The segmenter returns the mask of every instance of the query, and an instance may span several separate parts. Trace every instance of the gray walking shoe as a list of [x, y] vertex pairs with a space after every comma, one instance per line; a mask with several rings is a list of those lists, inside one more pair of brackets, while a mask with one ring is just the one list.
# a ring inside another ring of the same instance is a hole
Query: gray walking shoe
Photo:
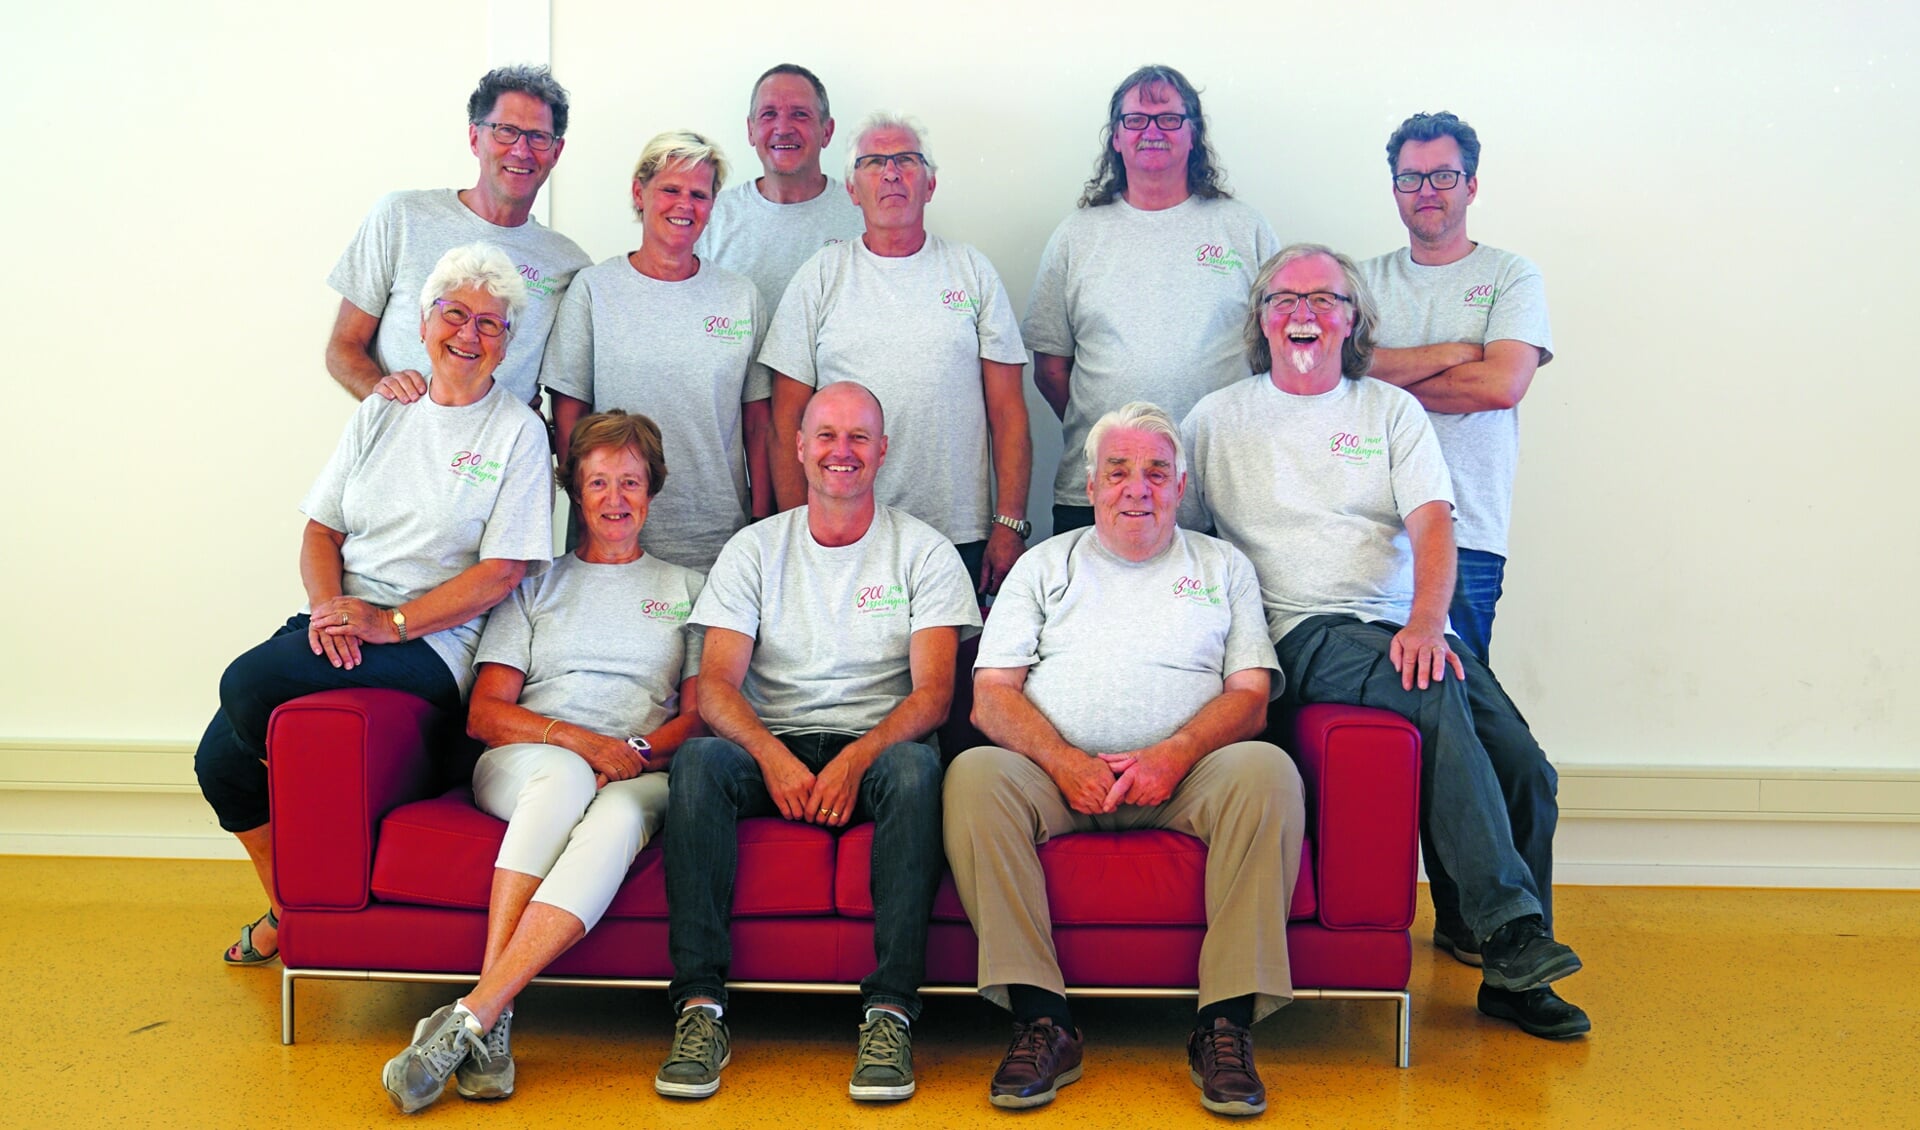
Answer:
[[675, 1035], [668, 1056], [657, 1073], [654, 1083], [656, 1092], [664, 1096], [688, 1098], [707, 1098], [718, 1090], [720, 1072], [730, 1063], [730, 1039], [724, 1022], [702, 1006], [695, 1005], [684, 1008], [676, 1022]]
[[448, 1004], [417, 1023], [412, 1042], [386, 1064], [383, 1073], [383, 1085], [394, 1105], [403, 1113], [411, 1114], [433, 1103], [443, 1092], [448, 1079], [464, 1059], [484, 1045], [456, 1013], [454, 1005]]
[[875, 1009], [870, 1020], [860, 1026], [856, 1063], [849, 1087], [851, 1098], [863, 1101], [900, 1100], [911, 1096], [915, 1089], [909, 1025], [897, 1015], [885, 1009]]
[[511, 1096], [514, 1090], [515, 1067], [510, 1048], [510, 1030], [513, 1012], [505, 1009], [481, 1041], [481, 1045], [459, 1064], [455, 1073], [456, 1090], [464, 1099], [495, 1100]]

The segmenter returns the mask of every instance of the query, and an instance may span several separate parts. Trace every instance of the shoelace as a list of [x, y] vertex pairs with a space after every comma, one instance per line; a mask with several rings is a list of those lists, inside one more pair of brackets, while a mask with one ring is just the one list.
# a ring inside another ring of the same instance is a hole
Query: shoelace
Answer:
[[445, 1078], [462, 1060], [475, 1051], [486, 1054], [484, 1045], [463, 1022], [456, 1018], [441, 1026], [422, 1049], [421, 1055], [434, 1075]]
[[497, 1021], [487, 1032], [483, 1038], [484, 1057], [491, 1059], [509, 1055], [511, 1012], [503, 1012]]
[[1250, 1044], [1250, 1033], [1245, 1029], [1233, 1028], [1217, 1029], [1203, 1031], [1203, 1056], [1213, 1061], [1216, 1069], [1234, 1070], [1245, 1073], [1251, 1070], [1252, 1058]]
[[1023, 1062], [1031, 1065], [1037, 1073], [1041, 1070], [1044, 1059], [1051, 1055], [1052, 1041], [1048, 1032], [1057, 1026], [1044, 1024], [1016, 1025], [1014, 1038], [1005, 1057], [1006, 1062]]
[[711, 1054], [711, 1049], [717, 1041], [716, 1021], [709, 1012], [696, 1006], [687, 1010], [676, 1026], [675, 1042], [671, 1051], [670, 1061], [684, 1061], [704, 1064]]
[[884, 1017], [878, 1017], [866, 1026], [859, 1050], [861, 1065], [892, 1065], [901, 1059], [903, 1047], [902, 1035], [904, 1030], [898, 1022]]

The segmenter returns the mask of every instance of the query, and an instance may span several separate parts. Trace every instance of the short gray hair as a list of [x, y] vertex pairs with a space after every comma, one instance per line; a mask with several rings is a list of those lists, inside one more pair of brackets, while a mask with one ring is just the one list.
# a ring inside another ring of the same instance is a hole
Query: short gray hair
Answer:
[[930, 172], [937, 173], [937, 166], [927, 140], [927, 131], [916, 117], [896, 111], [876, 111], [863, 120], [854, 135], [854, 143], [849, 148], [845, 169], [845, 179], [850, 182], [855, 172], [855, 162], [863, 153], [863, 144], [867, 135], [882, 129], [903, 129], [912, 134]]
[[1116, 429], [1132, 430], [1165, 437], [1173, 448], [1176, 474], [1184, 475], [1187, 469], [1185, 449], [1178, 427], [1166, 411], [1151, 402], [1135, 401], [1108, 412], [1092, 425], [1085, 444], [1084, 455], [1089, 479], [1096, 477], [1099, 445], [1109, 432]]
[[420, 298], [421, 315], [423, 319], [431, 312], [434, 302], [459, 289], [477, 286], [505, 304], [509, 324], [517, 321], [526, 304], [526, 287], [512, 259], [497, 245], [485, 241], [452, 248], [440, 258], [424, 284]]

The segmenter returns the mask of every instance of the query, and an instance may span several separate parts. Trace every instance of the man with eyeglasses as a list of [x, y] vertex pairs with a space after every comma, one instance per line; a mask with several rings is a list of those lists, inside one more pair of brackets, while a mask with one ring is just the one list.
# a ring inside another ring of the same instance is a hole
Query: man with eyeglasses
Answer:
[[343, 297], [325, 353], [327, 371], [358, 400], [374, 393], [408, 403], [426, 393], [427, 357], [410, 307], [440, 256], [452, 247], [483, 241], [500, 246], [512, 257], [525, 284], [528, 302], [514, 326], [513, 340], [493, 377], [523, 404], [537, 401], [537, 376], [548, 335], [562, 295], [575, 273], [591, 263], [581, 247], [530, 217], [536, 196], [563, 151], [569, 96], [545, 67], [507, 66], [486, 73], [468, 100], [469, 144], [479, 163], [479, 176], [471, 188], [393, 192], [374, 206], [329, 276], [328, 284]]
[[1107, 412], [1136, 399], [1161, 404], [1178, 420], [1204, 395], [1247, 375], [1238, 332], [1254, 270], [1280, 246], [1272, 229], [1254, 208], [1231, 198], [1211, 148], [1198, 92], [1182, 73], [1169, 66], [1149, 65], [1128, 75], [1111, 95], [1101, 158], [1074, 211], [1056, 228], [1043, 253], [1021, 332], [1034, 355], [1034, 384], [1063, 424], [1063, 453], [1054, 481], [1054, 533], [1090, 526], [1095, 515], [1085, 496], [1079, 457], [1092, 423]]
[[1537, 266], [1521, 256], [1470, 240], [1466, 228], [1467, 209], [1476, 197], [1480, 142], [1473, 128], [1452, 113], [1416, 114], [1402, 122], [1386, 143], [1396, 205], [1409, 235], [1409, 246], [1364, 262], [1361, 269], [1380, 306], [1381, 320], [1372, 376], [1407, 389], [1428, 410], [1452, 474], [1458, 506], [1459, 577], [1450, 611], [1453, 628], [1483, 662], [1490, 662], [1490, 639], [1506, 561], [1513, 480], [1518, 456], [1518, 407], [1538, 369], [1553, 359], [1544, 284]]
[[765, 310], [772, 314], [796, 270], [819, 249], [859, 237], [865, 226], [860, 211], [822, 169], [822, 155], [836, 129], [824, 83], [806, 67], [784, 62], [766, 70], [754, 84], [747, 121], [748, 137], [762, 164], [763, 176], [725, 189], [716, 197], [708, 225], [695, 249], [700, 258], [748, 277], [760, 291]]
[[979, 593], [995, 593], [1032, 531], [1025, 514], [1032, 458], [1022, 378], [1025, 349], [1001, 279], [982, 252], [927, 232], [924, 211], [936, 188], [936, 169], [921, 126], [909, 117], [876, 113], [863, 123], [848, 161], [847, 189], [866, 223], [862, 238], [825, 248], [801, 266], [781, 298], [759, 358], [773, 372], [774, 482], [777, 505], [786, 510], [806, 500], [801, 467], [783, 453], [793, 449], [802, 410], [813, 390], [845, 379], [863, 382], [889, 405], [893, 456], [879, 474], [878, 499], [921, 519], [955, 543]]
[[[1455, 566], [1452, 481], [1427, 414], [1409, 393], [1366, 376], [1373, 362], [1376, 309], [1353, 261], [1317, 244], [1295, 244], [1263, 265], [1246, 320], [1248, 361], [1260, 374], [1203, 398], [1181, 426], [1191, 459], [1191, 481], [1180, 519], [1192, 529], [1211, 528], [1253, 559], [1290, 704], [1333, 702], [1390, 709], [1408, 718], [1422, 734], [1421, 826], [1430, 869], [1438, 861], [1455, 882], [1445, 910], [1458, 925], [1452, 939], [1480, 957], [1479, 1011], [1541, 1037], [1565, 1039], [1591, 1030], [1586, 1013], [1557, 996], [1550, 984], [1581, 969], [1580, 959], [1552, 935], [1550, 867], [1537, 873], [1519, 849], [1523, 842], [1551, 843], [1557, 819], [1553, 768], [1493, 673], [1447, 629]], [[1547, 785], [1540, 803], [1510, 823], [1500, 766], [1523, 767]]]

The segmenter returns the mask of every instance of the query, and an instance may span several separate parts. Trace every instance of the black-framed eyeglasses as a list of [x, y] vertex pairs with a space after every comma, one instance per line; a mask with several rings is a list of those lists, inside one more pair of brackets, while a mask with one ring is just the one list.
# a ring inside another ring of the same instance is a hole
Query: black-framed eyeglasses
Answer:
[[1120, 115], [1118, 121], [1123, 128], [1134, 131], [1145, 130], [1150, 122], [1166, 132], [1172, 132], [1182, 127], [1191, 118], [1186, 113], [1164, 112], [1155, 114], [1137, 113], [1125, 113]]
[[1263, 306], [1274, 312], [1282, 314], [1292, 313], [1303, 299], [1314, 313], [1323, 314], [1333, 312], [1341, 303], [1352, 303], [1350, 296], [1329, 291], [1316, 291], [1303, 294], [1287, 291], [1267, 293], [1261, 300]]
[[496, 315], [488, 313], [474, 314], [462, 305], [450, 299], [441, 298], [432, 300], [442, 320], [451, 326], [460, 327], [472, 321], [477, 332], [484, 337], [499, 337], [511, 330], [511, 322]]
[[926, 167], [927, 163], [924, 153], [916, 151], [904, 151], [898, 153], [861, 155], [854, 160], [855, 169], [861, 171], [879, 171], [884, 169], [887, 164], [892, 163], [901, 173], [917, 171]]
[[1423, 183], [1430, 183], [1436, 191], [1445, 191], [1457, 187], [1464, 175], [1463, 171], [1450, 169], [1441, 169], [1426, 173], [1409, 172], [1397, 174], [1392, 178], [1395, 190], [1403, 194], [1414, 194], [1421, 190]]
[[501, 145], [510, 147], [523, 137], [527, 140], [529, 147], [536, 151], [545, 151], [552, 148], [556, 140], [556, 135], [550, 132], [538, 130], [529, 130], [506, 123], [484, 121], [475, 124], [487, 127], [491, 132], [492, 137]]

